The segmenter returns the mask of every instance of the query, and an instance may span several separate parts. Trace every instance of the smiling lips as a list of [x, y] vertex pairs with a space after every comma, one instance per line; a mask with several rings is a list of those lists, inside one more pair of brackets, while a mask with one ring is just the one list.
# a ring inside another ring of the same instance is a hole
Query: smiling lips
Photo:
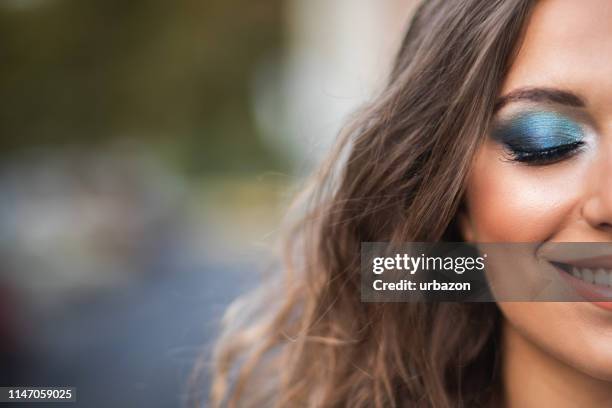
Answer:
[[[608, 310], [612, 310], [612, 257], [607, 256], [595, 258], [560, 262], [550, 262], [555, 266], [562, 271], [562, 275], [565, 279], [576, 291], [580, 295], [594, 304]], [[605, 301], [595, 301], [597, 300], [607, 300]]]

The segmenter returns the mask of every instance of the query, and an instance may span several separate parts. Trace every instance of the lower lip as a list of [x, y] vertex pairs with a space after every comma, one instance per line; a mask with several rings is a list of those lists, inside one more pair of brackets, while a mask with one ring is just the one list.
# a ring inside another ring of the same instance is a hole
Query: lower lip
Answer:
[[[601, 298], [612, 299], [612, 288], [605, 288], [585, 282], [577, 278], [558, 267], [556, 267], [560, 274], [575, 290], [580, 296], [586, 299], [594, 299]], [[594, 305], [606, 310], [612, 311], [612, 301], [589, 301]]]

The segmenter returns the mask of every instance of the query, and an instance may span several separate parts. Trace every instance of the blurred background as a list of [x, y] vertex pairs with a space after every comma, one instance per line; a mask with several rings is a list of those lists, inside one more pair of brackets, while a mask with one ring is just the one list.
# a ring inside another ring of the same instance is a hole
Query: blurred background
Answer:
[[261, 272], [274, 263], [273, 251], [283, 212], [300, 183], [324, 155], [347, 116], [381, 87], [414, 1], [327, 0], [0, 0], [0, 386], [76, 386], [78, 403], [69, 406], [98, 407], [177, 407], [185, 401], [188, 379], [196, 359], [209, 350], [224, 309], [232, 299], [257, 284]]

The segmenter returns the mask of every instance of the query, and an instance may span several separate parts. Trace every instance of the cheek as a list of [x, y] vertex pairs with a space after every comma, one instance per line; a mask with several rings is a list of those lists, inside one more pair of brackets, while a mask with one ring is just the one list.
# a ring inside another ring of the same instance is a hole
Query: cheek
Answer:
[[[612, 344], [610, 340], [612, 333], [612, 317], [606, 312], [594, 310], [594, 306], [588, 303], [546, 302], [501, 302], [499, 305], [512, 330], [519, 334], [521, 338], [547, 352], [558, 360], [574, 368], [595, 378], [607, 381], [612, 381]], [[538, 359], [532, 354], [527, 354], [525, 363], [536, 365], [542, 362], [542, 358]]]
[[498, 149], [487, 143], [478, 152], [467, 186], [466, 199], [468, 211], [468, 220], [474, 241], [487, 242], [536, 242], [548, 239], [562, 228], [572, 216], [580, 196], [580, 190], [583, 179], [583, 172], [576, 169], [577, 164], [570, 162], [541, 167], [529, 166], [505, 160]]

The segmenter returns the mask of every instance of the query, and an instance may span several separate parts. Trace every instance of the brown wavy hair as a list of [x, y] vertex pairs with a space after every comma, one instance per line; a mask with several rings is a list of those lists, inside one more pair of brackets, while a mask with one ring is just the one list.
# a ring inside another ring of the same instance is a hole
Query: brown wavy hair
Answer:
[[412, 18], [386, 86], [373, 102], [356, 114], [354, 121], [340, 136], [336, 147], [295, 206], [304, 215], [286, 237], [284, 280], [278, 285], [267, 284], [254, 294], [232, 305], [225, 316], [226, 332], [219, 341], [215, 354], [210, 400], [212, 406], [418, 407], [466, 407], [499, 406], [504, 397], [500, 379], [500, 345], [501, 315], [496, 304], [422, 303], [361, 303], [360, 298], [360, 243], [371, 241], [462, 241], [456, 222], [467, 177], [475, 151], [486, 136], [503, 79], [518, 48], [533, 2], [528, 0], [430, 0], [422, 3]]

